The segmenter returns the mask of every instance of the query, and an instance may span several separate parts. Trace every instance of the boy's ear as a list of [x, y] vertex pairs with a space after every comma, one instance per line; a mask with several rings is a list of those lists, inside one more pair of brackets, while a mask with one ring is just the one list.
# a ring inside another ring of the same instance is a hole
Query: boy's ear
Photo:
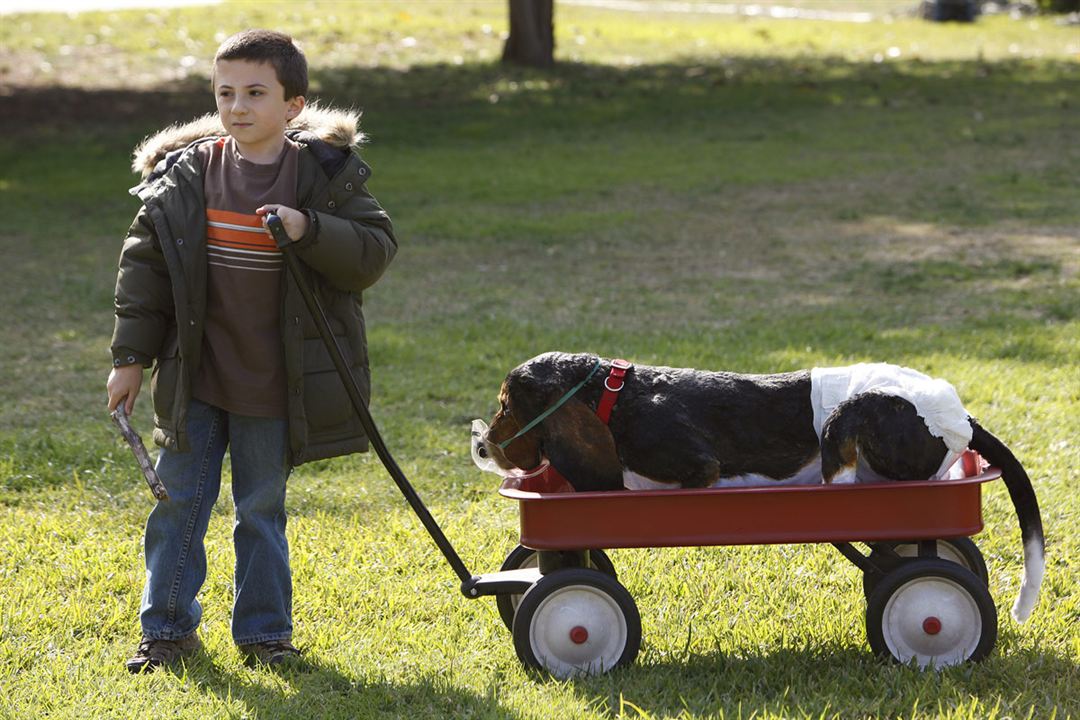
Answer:
[[306, 105], [306, 100], [304, 96], [298, 95], [286, 101], [290, 104], [287, 110], [287, 119], [291, 121], [297, 117], [302, 111]]

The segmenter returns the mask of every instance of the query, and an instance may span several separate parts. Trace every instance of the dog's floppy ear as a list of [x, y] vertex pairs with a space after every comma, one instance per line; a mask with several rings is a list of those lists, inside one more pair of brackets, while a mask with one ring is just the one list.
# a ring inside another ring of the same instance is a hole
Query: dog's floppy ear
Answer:
[[[506, 470], [517, 468], [524, 470], [531, 470], [540, 464], [541, 458], [539, 433], [533, 432], [514, 438], [523, 425], [523, 421], [519, 420], [511, 410], [511, 405], [517, 405], [511, 399], [512, 376], [508, 376], [501, 389], [499, 394], [500, 408], [492, 419], [486, 438], [486, 448], [497, 465]], [[507, 443], [506, 448], [502, 447], [502, 443]], [[519, 408], [518, 413], [523, 413]]]
[[623, 488], [622, 469], [614, 440], [608, 428], [588, 406], [573, 398], [554, 413], [543, 425], [542, 444], [544, 453], [556, 469], [579, 491], [602, 490], [617, 490]]

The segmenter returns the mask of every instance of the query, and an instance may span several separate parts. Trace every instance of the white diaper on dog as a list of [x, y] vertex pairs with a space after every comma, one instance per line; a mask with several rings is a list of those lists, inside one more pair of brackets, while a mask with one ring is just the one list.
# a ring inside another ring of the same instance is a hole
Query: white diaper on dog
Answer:
[[864, 392], [875, 391], [900, 397], [911, 402], [931, 434], [942, 439], [949, 450], [935, 478], [943, 478], [971, 441], [972, 429], [968, 420], [969, 416], [953, 386], [945, 380], [933, 378], [909, 368], [883, 363], [862, 363], [850, 366], [829, 368], [815, 368], [811, 370], [811, 401], [813, 406], [815, 431], [820, 439], [824, 421], [839, 404]]

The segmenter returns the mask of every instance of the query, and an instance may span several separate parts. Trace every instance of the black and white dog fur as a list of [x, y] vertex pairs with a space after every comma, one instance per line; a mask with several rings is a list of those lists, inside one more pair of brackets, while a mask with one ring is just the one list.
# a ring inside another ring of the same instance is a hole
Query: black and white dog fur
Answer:
[[[633, 365], [606, 426], [595, 414], [610, 365], [608, 360], [569, 401], [529, 431], [499, 448], [590, 374], [599, 359], [594, 355], [551, 352], [535, 357], [510, 371], [499, 393], [500, 407], [481, 442], [483, 453], [505, 470], [537, 468], [545, 458], [579, 491], [603, 491], [657, 487], [701, 488], [728, 484], [855, 481], [868, 473], [876, 480], [929, 479], [939, 471], [948, 450], [942, 439], [931, 434], [915, 407], [902, 397], [870, 391], [841, 402], [823, 421], [820, 440], [814, 425], [810, 371], [757, 375]], [[1034, 608], [1044, 569], [1044, 537], [1037, 499], [1026, 471], [1008, 447], [968, 416], [972, 435], [968, 446], [1001, 470], [1020, 522], [1024, 551], [1025, 578], [1012, 615], [1023, 622]]]

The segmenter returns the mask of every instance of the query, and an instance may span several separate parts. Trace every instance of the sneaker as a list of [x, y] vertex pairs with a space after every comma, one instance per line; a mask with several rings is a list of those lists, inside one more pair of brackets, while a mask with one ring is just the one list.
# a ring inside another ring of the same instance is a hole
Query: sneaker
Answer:
[[264, 665], [278, 665], [300, 656], [301, 651], [292, 645], [289, 640], [274, 640], [261, 643], [247, 644], [238, 646], [241, 653], [245, 655], [248, 661]]
[[132, 673], [149, 672], [160, 666], [171, 664], [181, 657], [189, 656], [203, 648], [197, 633], [193, 632], [185, 637], [175, 640], [154, 639], [143, 636], [135, 655], [126, 661], [126, 668]]

